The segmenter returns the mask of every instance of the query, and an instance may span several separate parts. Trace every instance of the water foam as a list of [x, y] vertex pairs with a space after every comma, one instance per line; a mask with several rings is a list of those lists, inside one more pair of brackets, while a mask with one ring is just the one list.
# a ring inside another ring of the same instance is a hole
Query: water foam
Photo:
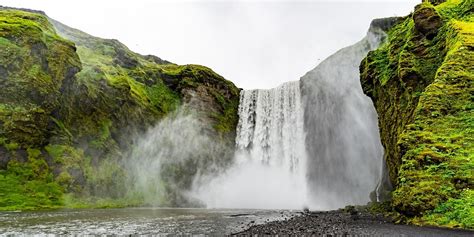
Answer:
[[195, 197], [205, 202], [208, 207], [217, 208], [247, 208], [270, 209], [299, 209], [305, 206], [307, 202], [306, 183], [306, 156], [303, 115], [299, 81], [294, 81], [283, 84], [277, 88], [266, 90], [248, 90], [240, 92], [239, 121], [237, 129], [236, 144], [237, 149], [232, 167], [217, 177], [204, 177], [195, 191]]

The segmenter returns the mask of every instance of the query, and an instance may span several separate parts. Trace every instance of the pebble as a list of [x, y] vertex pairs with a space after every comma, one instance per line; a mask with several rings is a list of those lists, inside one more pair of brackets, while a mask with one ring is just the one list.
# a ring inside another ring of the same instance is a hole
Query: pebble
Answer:
[[[429, 236], [474, 236], [474, 231], [462, 230], [454, 230], [429, 227], [422, 227], [403, 225], [395, 225], [390, 220], [385, 218], [380, 215], [373, 215], [369, 213], [359, 212], [356, 215], [337, 210], [339, 211], [319, 212], [307, 212], [296, 215], [289, 219], [280, 220], [267, 222], [263, 224], [250, 226], [245, 230], [233, 235], [243, 235], [247, 236], [258, 235], [291, 235], [306, 234], [321, 236], [348, 236], [355, 235], [374, 236], [372, 235], [383, 236], [401, 235], [416, 236], [422, 235]], [[255, 220], [249, 223], [255, 223]]]

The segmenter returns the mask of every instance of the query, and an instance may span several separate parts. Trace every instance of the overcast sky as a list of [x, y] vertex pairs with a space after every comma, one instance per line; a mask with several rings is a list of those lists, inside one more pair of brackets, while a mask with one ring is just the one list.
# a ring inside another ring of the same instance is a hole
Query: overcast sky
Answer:
[[247, 89], [256, 88], [269, 88], [274, 87], [286, 81], [297, 80], [326, 57], [343, 47], [350, 45], [363, 38], [373, 18], [402, 15], [407, 15], [420, 0], [337, 1], [180, 1], [126, 0], [122, 1], [82, 0], [0, 0], [0, 5], [28, 8], [45, 11], [50, 17], [68, 25], [99, 37], [118, 39], [132, 50], [142, 54], [153, 54], [169, 61], [179, 64], [199, 64], [207, 66], [232, 81], [239, 87]]

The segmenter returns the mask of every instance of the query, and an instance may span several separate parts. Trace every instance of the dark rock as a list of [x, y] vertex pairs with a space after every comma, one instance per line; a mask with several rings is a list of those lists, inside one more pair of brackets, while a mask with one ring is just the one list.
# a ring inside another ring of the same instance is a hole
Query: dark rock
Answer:
[[45, 56], [47, 52], [47, 47], [44, 42], [38, 41], [31, 45], [30, 52], [32, 56], [36, 58], [37, 59], [43, 71], [48, 71], [48, 62]]
[[164, 60], [154, 55], [144, 55], [143, 57], [148, 60], [160, 65], [168, 64], [172, 64], [172, 63], [166, 60]]
[[46, 15], [44, 11], [36, 10], [29, 9], [25, 8], [17, 8], [5, 6], [0, 5], [0, 10], [7, 9], [20, 10], [33, 13], [36, 13], [47, 16]]
[[441, 18], [433, 7], [423, 4], [419, 4], [421, 5], [416, 6], [415, 11], [413, 15], [413, 18], [416, 30], [424, 35], [428, 39], [433, 39], [437, 34], [439, 29], [443, 24], [442, 20]]
[[428, 2], [429, 2], [436, 6], [437, 5], [438, 5], [442, 3], [446, 2], [446, 0], [428, 0]]
[[18, 149], [14, 152], [16, 160], [20, 162], [24, 163], [28, 161], [28, 154], [26, 150], [24, 149]]
[[80, 186], [84, 186], [86, 183], [86, 179], [84, 174], [82, 170], [78, 168], [69, 168], [68, 171], [69, 174], [73, 177], [74, 183], [75, 184]]
[[137, 59], [133, 58], [133, 56], [129, 55], [126, 51], [120, 48], [116, 48], [116, 57], [115, 57], [113, 62], [116, 64], [117, 64], [122, 67], [129, 69], [136, 67], [138, 64], [138, 63]]
[[0, 80], [2, 80], [8, 78], [9, 72], [8, 74], [8, 70], [4, 67], [6, 66], [0, 65]]
[[6, 169], [9, 161], [10, 161], [11, 157], [9, 152], [4, 146], [0, 145], [0, 169]]

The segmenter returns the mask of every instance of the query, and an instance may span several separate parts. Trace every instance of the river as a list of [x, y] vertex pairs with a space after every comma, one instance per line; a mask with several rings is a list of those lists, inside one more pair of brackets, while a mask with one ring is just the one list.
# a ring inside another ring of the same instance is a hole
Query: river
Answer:
[[158, 235], [223, 235], [237, 232], [248, 228], [250, 224], [258, 224], [273, 220], [283, 219], [297, 213], [290, 211], [264, 210], [210, 209], [166, 208], [125, 208], [123, 209], [84, 209], [45, 211], [0, 212], [0, 236], [19, 235], [98, 235], [108, 234], [127, 235], [133, 234]]

